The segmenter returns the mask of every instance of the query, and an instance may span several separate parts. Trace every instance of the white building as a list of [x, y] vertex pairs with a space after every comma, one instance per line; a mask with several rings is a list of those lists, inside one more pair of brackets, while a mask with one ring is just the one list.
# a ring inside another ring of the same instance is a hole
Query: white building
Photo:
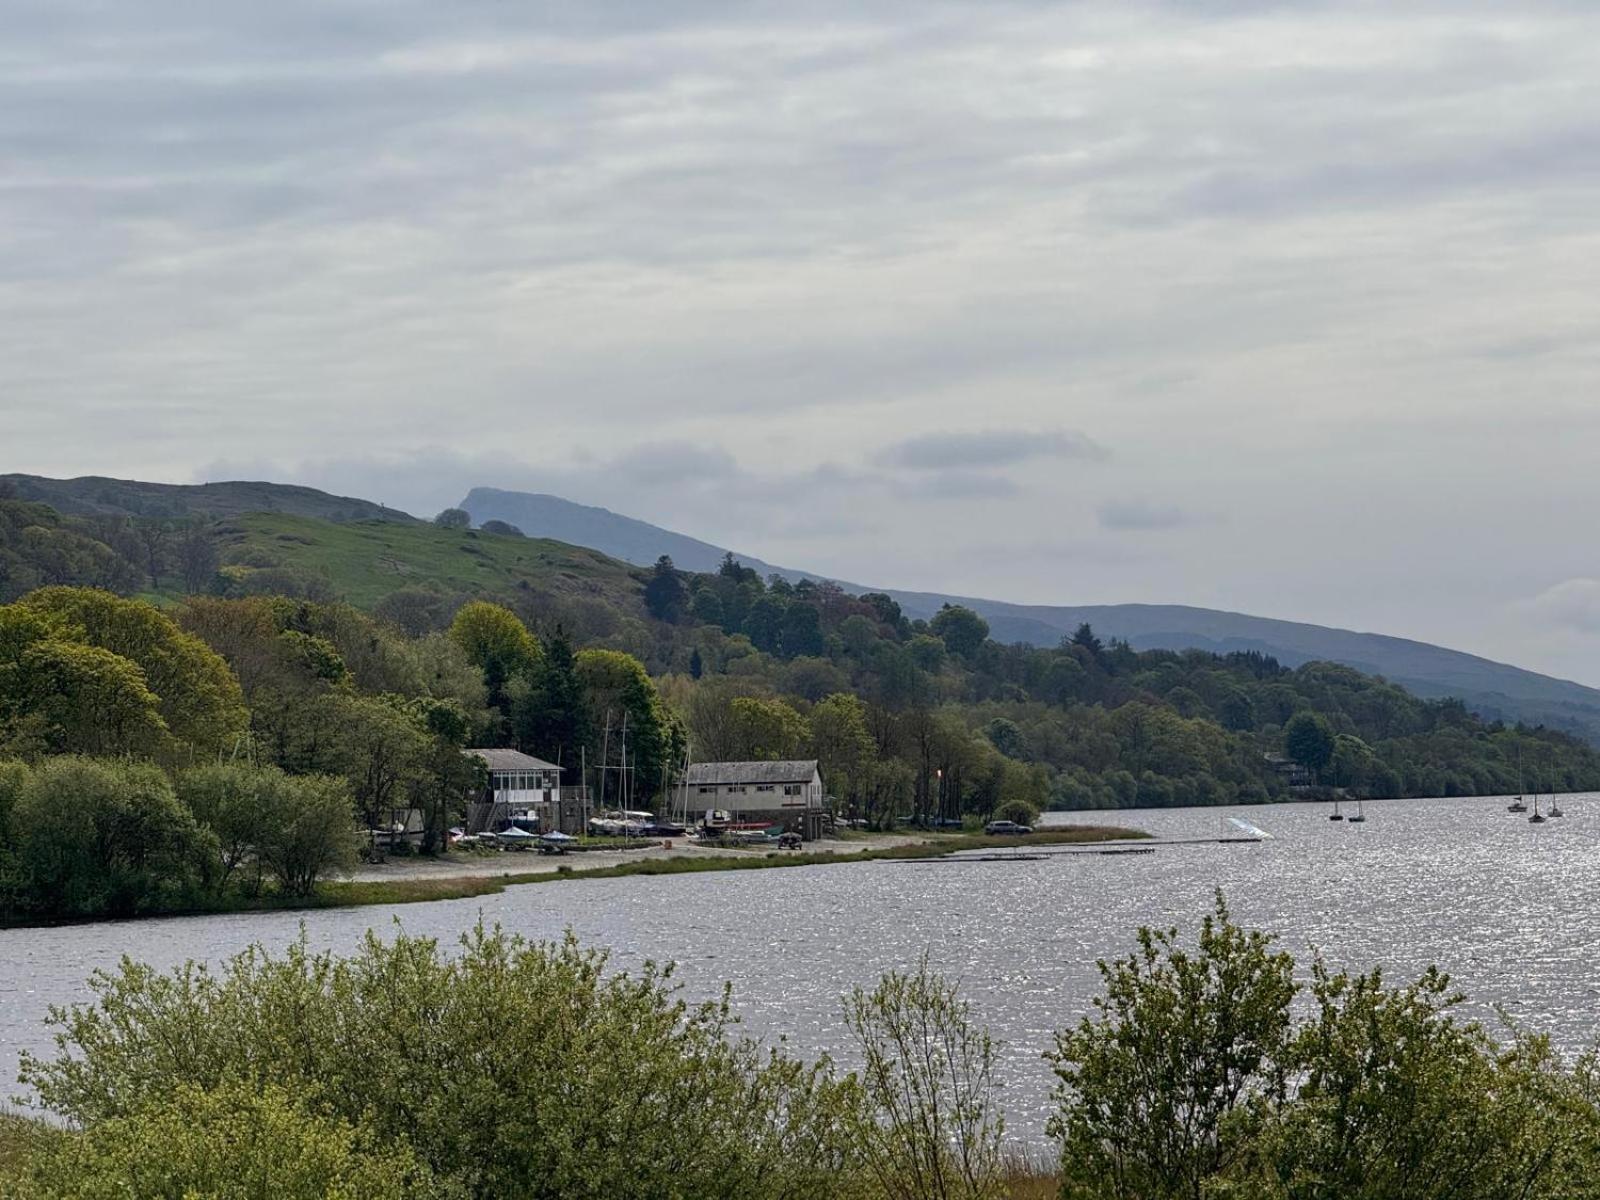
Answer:
[[488, 784], [469, 810], [469, 827], [492, 828], [497, 824], [521, 818], [536, 818], [548, 823], [559, 808], [561, 767], [512, 749], [488, 748], [468, 748], [463, 754], [480, 759], [488, 769]]

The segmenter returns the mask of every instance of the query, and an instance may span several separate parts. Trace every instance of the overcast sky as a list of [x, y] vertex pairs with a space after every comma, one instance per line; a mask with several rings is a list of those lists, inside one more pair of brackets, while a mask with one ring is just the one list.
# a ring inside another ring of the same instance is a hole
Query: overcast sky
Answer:
[[190, 481], [244, 476], [301, 481], [430, 514], [478, 484], [554, 492], [647, 519], [778, 562], [864, 582], [1040, 602], [1181, 602], [1419, 637], [1600, 685], [1600, 7], [1592, 3], [1015, 3], [774, 4], [287, 0], [6, 0], [0, 51], [0, 470]]

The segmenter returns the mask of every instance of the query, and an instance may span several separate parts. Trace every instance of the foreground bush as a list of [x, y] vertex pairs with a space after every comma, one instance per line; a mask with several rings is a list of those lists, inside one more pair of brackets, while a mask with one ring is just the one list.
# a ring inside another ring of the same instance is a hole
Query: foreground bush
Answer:
[[635, 976], [605, 973], [605, 956], [567, 942], [541, 945], [480, 928], [448, 959], [432, 941], [401, 936], [386, 945], [372, 936], [347, 960], [313, 953], [301, 942], [279, 957], [248, 950], [215, 975], [193, 966], [165, 976], [130, 962], [93, 980], [97, 1004], [57, 1014], [59, 1058], [25, 1061], [21, 1080], [51, 1109], [116, 1142], [156, 1120], [182, 1089], [274, 1091], [383, 1145], [406, 1144], [441, 1185], [482, 1197], [825, 1197], [859, 1174], [846, 1131], [860, 1100], [854, 1081], [733, 1037], [726, 1002], [689, 1007], [676, 998], [669, 970], [647, 966]]
[[1271, 938], [1235, 926], [1220, 896], [1193, 949], [1181, 945], [1175, 931], [1141, 930], [1136, 954], [1100, 967], [1106, 988], [1093, 1016], [1059, 1038], [1055, 1054], [1060, 1109], [1051, 1127], [1062, 1143], [1063, 1197], [1099, 1200], [1199, 1200], [1202, 1196], [1278, 1200], [1568, 1200], [1600, 1196], [1600, 1111], [1592, 1058], [1568, 1071], [1541, 1038], [1514, 1033], [1509, 1046], [1498, 1045], [1483, 1027], [1454, 1015], [1460, 998], [1436, 969], [1410, 985], [1389, 987], [1378, 970], [1356, 977], [1313, 964], [1310, 1017], [1296, 1024], [1291, 1006], [1299, 993], [1290, 956], [1271, 950]]
[[6, 1194], [18, 1200], [224, 1200], [425, 1200], [449, 1195], [449, 1189], [431, 1178], [403, 1143], [375, 1146], [370, 1137], [335, 1117], [311, 1115], [276, 1088], [260, 1092], [230, 1084], [208, 1093], [186, 1084], [169, 1097], [144, 1106], [133, 1115], [100, 1122], [81, 1136], [60, 1138], [40, 1153]]

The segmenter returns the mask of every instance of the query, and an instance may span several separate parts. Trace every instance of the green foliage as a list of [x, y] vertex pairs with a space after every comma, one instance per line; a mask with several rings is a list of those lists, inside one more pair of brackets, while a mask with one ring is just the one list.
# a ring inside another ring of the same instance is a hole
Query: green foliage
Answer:
[[1174, 932], [1141, 930], [1136, 954], [1101, 968], [1106, 988], [1096, 1015], [1057, 1040], [1058, 1112], [1051, 1125], [1062, 1144], [1062, 1196], [1111, 1200], [1194, 1200], [1200, 1196], [1255, 1200], [1561, 1200], [1600, 1195], [1600, 1111], [1590, 1055], [1570, 1071], [1554, 1057], [1546, 1040], [1518, 1033], [1502, 1047], [1480, 1026], [1452, 1015], [1459, 998], [1435, 968], [1407, 986], [1390, 987], [1379, 970], [1356, 977], [1313, 963], [1310, 1012], [1296, 1023], [1293, 962], [1264, 936], [1235, 927], [1220, 897], [1193, 950], [1180, 945]]
[[946, 603], [928, 624], [931, 632], [943, 641], [950, 653], [966, 658], [973, 656], [988, 638], [989, 626], [981, 616], [966, 607]]
[[[537, 944], [481, 927], [450, 956], [426, 939], [368, 940], [351, 959], [312, 954], [303, 941], [280, 957], [252, 948], [213, 974], [192, 965], [165, 976], [131, 962], [93, 979], [94, 1004], [56, 1013], [59, 1053], [52, 1061], [26, 1056], [21, 1077], [47, 1107], [117, 1144], [187, 1088], [216, 1097], [217, 1123], [227, 1127], [243, 1094], [294, 1098], [298, 1110], [278, 1113], [308, 1144], [331, 1152], [312, 1161], [347, 1164], [358, 1146], [408, 1147], [442, 1188], [482, 1197], [826, 1197], [841, 1194], [856, 1174], [856, 1152], [843, 1132], [853, 1127], [857, 1088], [823, 1063], [812, 1067], [733, 1036], [727, 1001], [690, 1007], [676, 998], [670, 970], [648, 966], [634, 976], [607, 973], [605, 957], [573, 943]], [[383, 1160], [392, 1179], [405, 1162]]]
[[880, 1194], [890, 1200], [933, 1198], [984, 1200], [1006, 1196], [1002, 1167], [1003, 1117], [997, 1103], [995, 1073], [998, 1048], [973, 1020], [971, 1010], [952, 984], [931, 973], [925, 956], [915, 973], [890, 972], [869, 992], [857, 987], [846, 1003], [846, 1019], [862, 1051], [861, 1083], [866, 1101], [852, 1131]]
[[130, 522], [101, 523], [62, 516], [47, 506], [0, 496], [0, 604], [9, 603], [37, 588], [64, 585], [100, 588], [123, 594], [136, 590], [142, 580], [139, 547]]
[[255, 848], [261, 867], [274, 877], [282, 894], [298, 898], [310, 895], [319, 879], [335, 871], [349, 870], [355, 863], [360, 843], [349, 789], [345, 779], [329, 776], [293, 776], [267, 771], [260, 793], [263, 802]]
[[451, 1194], [417, 1162], [402, 1140], [375, 1147], [368, 1133], [345, 1121], [306, 1110], [283, 1090], [227, 1084], [209, 1092], [181, 1082], [169, 1095], [157, 1097], [130, 1114], [103, 1121], [80, 1134], [61, 1138], [32, 1160], [11, 1194], [19, 1200], [157, 1200], [341, 1200], [419, 1200]]
[[1285, 748], [1291, 757], [1314, 772], [1321, 772], [1333, 758], [1335, 747], [1334, 736], [1326, 720], [1312, 712], [1301, 712], [1292, 717], [1284, 728]]
[[17, 889], [11, 904], [24, 914], [87, 916], [123, 915], [181, 907], [192, 895], [200, 880], [202, 863], [214, 854], [207, 835], [177, 798], [165, 774], [152, 765], [61, 757], [50, 759], [20, 777], [12, 770], [7, 787], [15, 790], [8, 822], [16, 853]]
[[434, 517], [433, 524], [438, 528], [446, 530], [467, 530], [471, 524], [471, 518], [469, 513], [461, 508], [445, 508]]
[[1137, 951], [1124, 959], [1099, 965], [1106, 993], [1095, 1001], [1096, 1015], [1060, 1037], [1054, 1054], [1061, 1107], [1051, 1129], [1062, 1142], [1063, 1197], [1159, 1199], [1201, 1196], [1205, 1182], [1226, 1173], [1240, 1158], [1255, 1110], [1280, 1098], [1286, 1086], [1281, 1064], [1291, 1036], [1290, 1003], [1296, 992], [1291, 957], [1271, 951], [1271, 938], [1235, 927], [1219, 892], [1215, 911], [1205, 918], [1195, 950], [1180, 946], [1176, 930], [1139, 930]]
[[664, 555], [657, 561], [644, 590], [644, 599], [646, 607], [652, 616], [659, 620], [674, 623], [683, 617], [688, 601], [688, 595], [680, 573], [675, 568], [670, 557]]
[[502, 606], [482, 601], [475, 601], [461, 607], [450, 625], [450, 635], [464, 651], [469, 659], [490, 677], [502, 680], [530, 671], [537, 663], [541, 654], [538, 642], [514, 613]]
[[807, 722], [795, 709], [781, 700], [746, 696], [733, 699], [730, 703], [731, 744], [729, 757], [741, 761], [786, 760], [796, 758], [808, 739], [810, 732]]
[[240, 687], [224, 660], [199, 638], [183, 631], [174, 621], [153, 606], [92, 589], [57, 587], [33, 592], [18, 603], [55, 624], [57, 638], [109, 652], [134, 664], [157, 699], [160, 715], [171, 735], [190, 757], [207, 757], [228, 746], [246, 725], [248, 717]]

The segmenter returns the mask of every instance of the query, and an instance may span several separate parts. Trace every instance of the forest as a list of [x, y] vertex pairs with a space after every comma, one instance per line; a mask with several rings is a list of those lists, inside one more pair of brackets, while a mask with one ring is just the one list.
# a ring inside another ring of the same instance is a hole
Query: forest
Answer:
[[[273, 886], [289, 892], [349, 859], [358, 831], [416, 807], [426, 818], [426, 851], [458, 817], [476, 770], [459, 750], [472, 745], [512, 746], [564, 767], [564, 784], [589, 784], [602, 804], [615, 802], [618, 737], [625, 719], [633, 802], [663, 804], [684, 761], [817, 757], [837, 815], [884, 827], [1042, 810], [1266, 802], [1339, 792], [1350, 797], [1495, 794], [1600, 787], [1600, 754], [1562, 732], [1488, 724], [1452, 700], [1422, 700], [1393, 685], [1337, 664], [1311, 663], [1292, 669], [1260, 655], [1133, 650], [1086, 627], [1049, 649], [997, 644], [978, 615], [950, 605], [925, 622], [908, 620], [889, 596], [851, 595], [828, 583], [762, 578], [730, 557], [708, 575], [681, 572], [664, 559], [650, 571], [575, 552], [549, 566], [554, 553], [510, 528], [471, 530], [453, 513], [418, 527], [62, 516], [38, 504], [0, 499], [0, 896], [11, 913], [132, 911], [208, 889]], [[405, 534], [435, 557], [493, 558], [504, 567], [502, 591], [477, 593], [413, 570], [364, 609], [340, 599], [339, 578], [310, 573], [285, 557], [309, 539]], [[324, 861], [261, 848], [321, 822]]]

